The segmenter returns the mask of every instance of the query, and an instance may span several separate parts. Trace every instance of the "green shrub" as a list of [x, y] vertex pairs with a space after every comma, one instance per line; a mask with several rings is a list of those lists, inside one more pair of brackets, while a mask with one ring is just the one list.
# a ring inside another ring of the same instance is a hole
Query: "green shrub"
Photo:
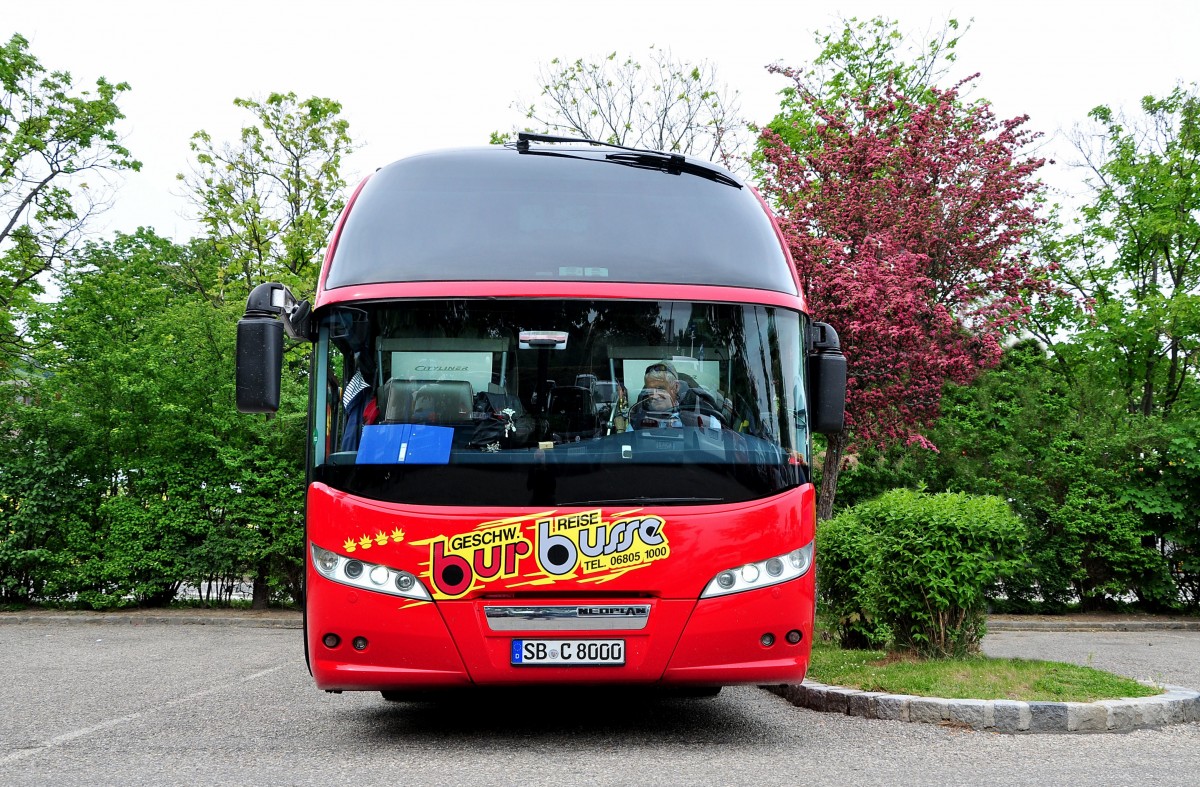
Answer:
[[838, 633], [844, 647], [862, 647], [881, 644], [890, 635], [893, 646], [931, 656], [961, 656], [976, 651], [985, 632], [986, 592], [997, 583], [1019, 571], [1024, 563], [1024, 526], [1003, 500], [996, 497], [946, 493], [932, 495], [902, 489], [892, 491], [859, 505], [818, 527], [818, 582], [821, 601], [836, 620]]
[[976, 651], [985, 632], [986, 592], [992, 585], [1021, 569], [1025, 526], [999, 497], [946, 493], [931, 495], [905, 490], [895, 490], [857, 507], [856, 513], [874, 535], [875, 608], [881, 620], [891, 628], [896, 645], [930, 656], [960, 656]]
[[880, 622], [874, 610], [873, 534], [851, 510], [820, 524], [817, 531], [817, 581], [821, 602], [842, 648], [851, 649], [871, 649], [885, 646], [891, 639], [890, 632]]

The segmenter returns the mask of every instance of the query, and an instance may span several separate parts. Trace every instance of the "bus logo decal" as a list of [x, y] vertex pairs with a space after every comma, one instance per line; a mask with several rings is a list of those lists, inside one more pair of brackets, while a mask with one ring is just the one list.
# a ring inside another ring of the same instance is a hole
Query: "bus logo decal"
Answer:
[[503, 579], [510, 586], [542, 586], [562, 581], [604, 582], [669, 557], [670, 549], [663, 517], [647, 514], [625, 515], [606, 521], [600, 509], [560, 516], [550, 512], [523, 518], [484, 523], [467, 532], [439, 536], [415, 544], [430, 547], [426, 574], [436, 599], [459, 598], [472, 589]]

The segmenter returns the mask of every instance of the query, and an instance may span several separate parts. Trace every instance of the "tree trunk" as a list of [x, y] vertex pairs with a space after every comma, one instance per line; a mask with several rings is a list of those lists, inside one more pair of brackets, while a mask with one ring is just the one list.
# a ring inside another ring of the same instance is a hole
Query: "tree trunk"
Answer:
[[270, 595], [270, 591], [268, 583], [268, 565], [269, 561], [263, 560], [258, 565], [256, 573], [252, 585], [252, 609], [259, 610], [264, 610], [269, 607]]
[[827, 441], [827, 448], [822, 466], [822, 481], [817, 503], [817, 521], [824, 521], [831, 518], [835, 497], [838, 478], [845, 446], [845, 431], [829, 435]]

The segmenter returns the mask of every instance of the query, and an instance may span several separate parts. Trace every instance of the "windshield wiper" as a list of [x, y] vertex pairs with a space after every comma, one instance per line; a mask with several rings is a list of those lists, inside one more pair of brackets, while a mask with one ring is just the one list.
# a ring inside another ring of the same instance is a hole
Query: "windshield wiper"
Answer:
[[733, 178], [719, 171], [686, 159], [683, 155], [648, 151], [636, 153], [626, 153], [606, 154], [606, 160], [638, 168], [661, 170], [669, 174], [678, 175], [685, 173], [697, 176], [740, 189], [743, 185]]
[[547, 151], [535, 151], [530, 148], [530, 142], [562, 143], [588, 145], [613, 148], [628, 152], [606, 154], [604, 160], [636, 168], [653, 169], [675, 175], [688, 174], [697, 176], [740, 189], [744, 186], [738, 180], [719, 170], [688, 159], [684, 155], [631, 147], [588, 139], [520, 132], [515, 148], [520, 152], [576, 158], [570, 154]]

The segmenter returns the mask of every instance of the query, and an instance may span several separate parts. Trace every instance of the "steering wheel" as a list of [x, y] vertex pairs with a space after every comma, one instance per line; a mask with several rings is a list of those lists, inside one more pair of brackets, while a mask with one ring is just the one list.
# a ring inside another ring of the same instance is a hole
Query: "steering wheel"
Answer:
[[681, 413], [691, 413], [715, 419], [722, 428], [730, 428], [725, 414], [703, 400], [698, 400], [696, 403], [679, 408]]

